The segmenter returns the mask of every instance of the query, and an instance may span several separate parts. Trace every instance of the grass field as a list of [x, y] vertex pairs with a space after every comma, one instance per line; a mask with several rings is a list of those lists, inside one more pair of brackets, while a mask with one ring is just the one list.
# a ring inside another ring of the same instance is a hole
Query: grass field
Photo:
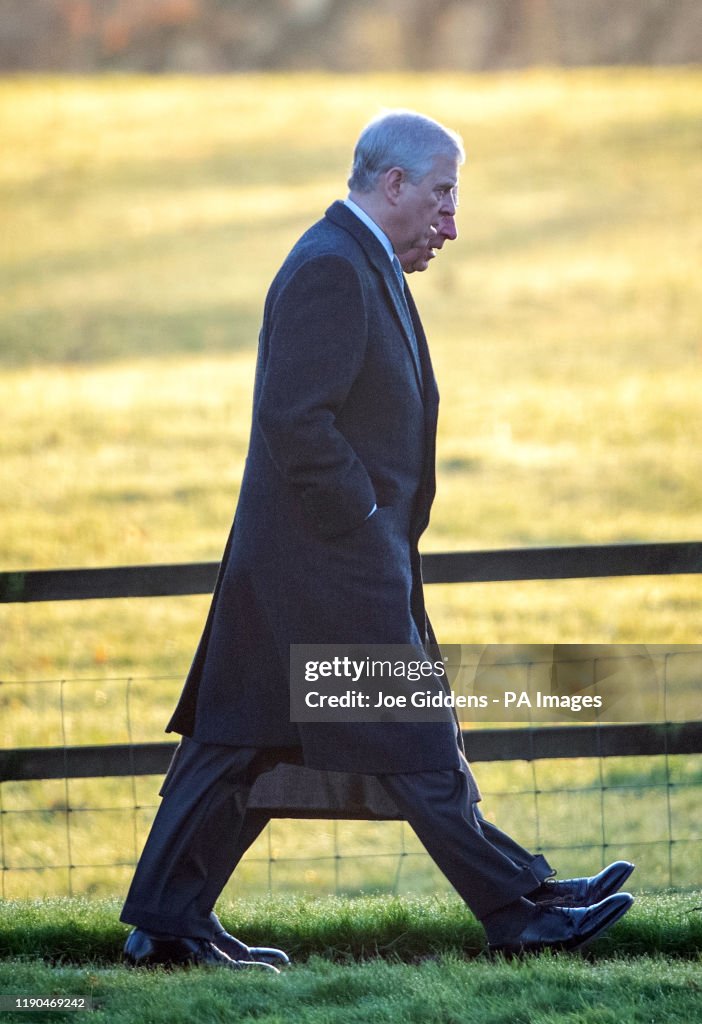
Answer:
[[[700, 289], [702, 72], [621, 69], [480, 76], [266, 76], [219, 78], [17, 78], [0, 82], [0, 404], [0, 569], [17, 569], [218, 559], [229, 528], [246, 447], [256, 337], [267, 284], [296, 236], [344, 191], [352, 140], [381, 105], [415, 106], [461, 130], [470, 156], [461, 182], [460, 236], [412, 286], [428, 331], [442, 396], [437, 499], [425, 551], [597, 542], [701, 539], [702, 534]], [[644, 897], [587, 959], [560, 956], [510, 964], [484, 960], [478, 927], [423, 859], [409, 830], [399, 825], [275, 824], [236, 875], [243, 891], [291, 886], [318, 893], [386, 889], [427, 894], [416, 898], [270, 899], [225, 905], [224, 919], [247, 939], [277, 940], [294, 952], [298, 966], [279, 979], [202, 973], [136, 975], [115, 965], [126, 929], [117, 923], [119, 900], [5, 901], [0, 926], [0, 994], [93, 994], [96, 1021], [236, 1021], [360, 1024], [402, 1020], [432, 1024], [660, 1024], [699, 1017], [700, 894]], [[158, 739], [201, 630], [207, 598], [0, 607], [0, 741], [5, 746]], [[663, 879], [672, 865], [682, 885], [699, 885], [699, 758], [480, 766], [487, 813], [527, 842], [562, 847], [560, 874], [585, 870], [605, 854], [634, 854], [645, 877]], [[431, 587], [427, 598], [439, 637], [455, 643], [696, 643], [700, 640], [698, 579], [659, 578]], [[65, 891], [68, 869], [43, 870], [47, 864], [98, 864], [72, 870], [72, 885], [89, 893], [124, 892], [132, 868], [100, 866], [135, 857], [156, 800], [156, 779], [3, 784], [0, 788], [3, 857], [20, 870], [3, 872], [6, 898]], [[675, 828], [676, 843], [669, 848], [660, 822]], [[540, 832], [533, 788], [549, 831]]]
[[[654, 957], [609, 960], [595, 964], [556, 957], [522, 963], [466, 962], [447, 954], [412, 965], [374, 961], [340, 967], [317, 957], [277, 978], [246, 975], [215, 976], [199, 970], [171, 976], [160, 973], [136, 976], [121, 968], [58, 968], [39, 965], [0, 964], [0, 985], [16, 991], [61, 995], [92, 994], [96, 1011], [86, 1017], [94, 1024], [135, 1024], [144, 1020], [152, 1024], [220, 1024], [233, 1020], [243, 1024], [395, 1024], [399, 1020], [413, 1024], [664, 1024], [696, 1019], [699, 1006], [699, 964]], [[27, 1012], [7, 1018], [33, 1022], [82, 1020], [87, 1016], [56, 1012], [35, 1015]]]
[[[213, 79], [16, 79], [0, 83], [0, 204], [5, 237], [0, 268], [0, 400], [5, 411], [0, 476], [3, 525], [0, 562], [5, 569], [217, 559], [226, 539], [245, 454], [256, 338], [266, 286], [293, 240], [344, 188], [352, 142], [363, 122], [383, 104], [418, 106], [462, 131], [469, 157], [461, 178], [460, 236], [413, 286], [428, 329], [442, 396], [438, 495], [424, 550], [610, 541], [698, 539], [702, 534], [699, 397], [702, 377], [699, 202], [702, 74], [696, 71], [601, 71], [490, 76], [248, 77]], [[434, 587], [428, 595], [438, 633], [445, 642], [697, 642], [699, 581], [680, 577]], [[64, 674], [182, 674], [205, 616], [204, 598], [2, 609], [2, 676], [29, 679]]]
[[[0, 516], [0, 568], [11, 569], [202, 560], [220, 557], [236, 499], [246, 447], [256, 337], [267, 284], [296, 236], [344, 191], [352, 141], [380, 105], [413, 105], [459, 129], [469, 154], [461, 181], [460, 236], [412, 286], [429, 335], [442, 397], [437, 499], [425, 551], [592, 542], [700, 539], [702, 535], [700, 289], [702, 72], [616, 70], [468, 76], [263, 76], [220, 78], [17, 78], [0, 82], [0, 209], [4, 238], [0, 256]], [[0, 741], [6, 746], [158, 739], [199, 636], [207, 597], [0, 607]], [[431, 587], [427, 598], [437, 633], [445, 642], [696, 643], [700, 639], [697, 577], [655, 578]], [[6, 849], [20, 853], [28, 892], [38, 883], [30, 869], [52, 847], [53, 863], [64, 863], [62, 839], [48, 837], [68, 804], [113, 809], [115, 830], [135, 800], [120, 784], [75, 782], [4, 785], [4, 809], [38, 809], [33, 824], [6, 813]], [[529, 827], [531, 798], [510, 797], [510, 768], [483, 770], [513, 825]], [[600, 843], [584, 797], [571, 800], [552, 842], [576, 828], [584, 843]], [[333, 847], [297, 828], [295, 837], [278, 831], [282, 853]], [[699, 837], [686, 789], [675, 809], [688, 843]], [[155, 781], [137, 781], [146, 816], [131, 829], [138, 843], [155, 798]], [[79, 828], [79, 845], [99, 856], [94, 830]], [[334, 868], [325, 866], [309, 884], [324, 889]], [[630, 778], [650, 779], [646, 765], [629, 765]], [[379, 840], [370, 832], [354, 840], [363, 848]], [[586, 785], [591, 765], [573, 766]], [[656, 871], [658, 852], [642, 853]], [[543, 770], [571, 778], [563, 765]], [[97, 870], [84, 883], [100, 885]]]
[[[110, 901], [58, 900], [43, 904], [8, 903], [0, 928], [0, 994], [91, 996], [96, 1009], [90, 1020], [124, 1022], [254, 1021], [275, 1024], [293, 1020], [305, 1024], [381, 1024], [399, 1019], [424, 1024], [645, 1024], [696, 1020], [700, 997], [699, 962], [702, 939], [699, 893], [641, 898], [628, 915], [590, 949], [588, 956], [554, 955], [509, 962], [486, 959], [480, 930], [456, 897], [420, 899], [363, 898], [352, 900], [282, 898], [254, 903], [239, 902], [223, 909], [224, 924], [250, 942], [275, 939], [292, 953], [295, 965], [278, 978], [195, 970], [187, 972], [135, 972], [116, 966], [127, 929], [116, 922], [118, 905]], [[51, 1013], [50, 1020], [73, 1020], [75, 1015]], [[24, 1013], [22, 1019], [47, 1019]]]

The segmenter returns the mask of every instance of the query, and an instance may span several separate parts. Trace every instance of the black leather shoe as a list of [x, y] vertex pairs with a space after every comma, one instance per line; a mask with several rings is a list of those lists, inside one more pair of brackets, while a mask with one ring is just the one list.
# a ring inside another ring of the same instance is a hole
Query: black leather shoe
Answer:
[[244, 962], [256, 961], [273, 965], [278, 968], [290, 965], [290, 959], [285, 952], [276, 948], [264, 947], [249, 947], [238, 939], [223, 930], [217, 933], [212, 941], [214, 945], [232, 959]]
[[519, 933], [504, 940], [490, 941], [488, 947], [489, 952], [510, 955], [542, 952], [545, 948], [573, 951], [581, 948], [601, 934], [623, 916], [633, 903], [633, 897], [626, 893], [617, 893], [590, 907], [576, 908], [536, 905], [534, 917]]
[[537, 890], [528, 894], [526, 898], [535, 903], [542, 905], [547, 904], [570, 907], [588, 907], [600, 902], [607, 897], [618, 891], [633, 872], [635, 865], [626, 861], [616, 861], [591, 878], [579, 878], [562, 880], [546, 879]]
[[208, 940], [199, 938], [157, 935], [138, 928], [130, 933], [124, 946], [124, 958], [127, 963], [136, 967], [177, 966], [202, 966], [223, 968], [232, 970], [255, 969], [276, 973], [280, 973], [275, 967], [268, 963], [246, 960], [233, 959]]

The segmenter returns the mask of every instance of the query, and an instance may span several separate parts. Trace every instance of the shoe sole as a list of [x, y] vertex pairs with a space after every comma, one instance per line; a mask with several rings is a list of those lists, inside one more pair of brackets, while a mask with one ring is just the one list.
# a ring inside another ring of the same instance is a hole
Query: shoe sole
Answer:
[[173, 960], [167, 961], [163, 960], [143, 959], [136, 961], [125, 956], [122, 962], [131, 969], [140, 969], [153, 970], [160, 969], [167, 970], [187, 969], [195, 967], [203, 967], [209, 970], [225, 970], [241, 971], [250, 970], [276, 974], [281, 974], [280, 969], [271, 964], [261, 961], [233, 961], [226, 963], [207, 964], [192, 960]]

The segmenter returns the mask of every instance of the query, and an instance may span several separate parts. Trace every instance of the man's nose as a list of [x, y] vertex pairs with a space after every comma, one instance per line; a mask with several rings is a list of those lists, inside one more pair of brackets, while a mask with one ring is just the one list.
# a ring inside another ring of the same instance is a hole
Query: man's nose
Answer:
[[445, 239], [450, 240], [455, 240], [458, 235], [454, 214], [442, 216], [438, 226], [438, 233], [444, 236]]

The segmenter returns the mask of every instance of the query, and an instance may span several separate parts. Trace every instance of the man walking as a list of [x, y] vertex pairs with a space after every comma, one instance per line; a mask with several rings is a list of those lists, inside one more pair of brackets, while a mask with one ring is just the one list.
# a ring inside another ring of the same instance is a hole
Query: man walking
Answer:
[[578, 948], [618, 920], [633, 900], [617, 891], [633, 867], [622, 861], [593, 878], [553, 882], [551, 867], [482, 819], [478, 810], [479, 792], [462, 751], [452, 712], [433, 722], [291, 722], [289, 711], [290, 644], [404, 644], [423, 651], [435, 643], [424, 605], [418, 541], [428, 523], [435, 487], [434, 466], [438, 400], [426, 339], [397, 255], [416, 250], [415, 269], [425, 269], [438, 225], [447, 225], [451, 236], [463, 150], [460, 138], [437, 122], [412, 112], [394, 111], [370, 123], [357, 142], [347, 201], [334, 203], [294, 246], [268, 291], [260, 336], [249, 450], [235, 521], [226, 547], [207, 623], [178, 706], [167, 728], [184, 736], [162, 788], [163, 800], [135, 874], [121, 919], [137, 926], [124, 950], [131, 963], [281, 963], [285, 956], [274, 950], [252, 951], [225, 934], [212, 908], [242, 853], [247, 795], [258, 774], [284, 760], [323, 770], [373, 775], [416, 831], [426, 848], [485, 928], [492, 949]]

